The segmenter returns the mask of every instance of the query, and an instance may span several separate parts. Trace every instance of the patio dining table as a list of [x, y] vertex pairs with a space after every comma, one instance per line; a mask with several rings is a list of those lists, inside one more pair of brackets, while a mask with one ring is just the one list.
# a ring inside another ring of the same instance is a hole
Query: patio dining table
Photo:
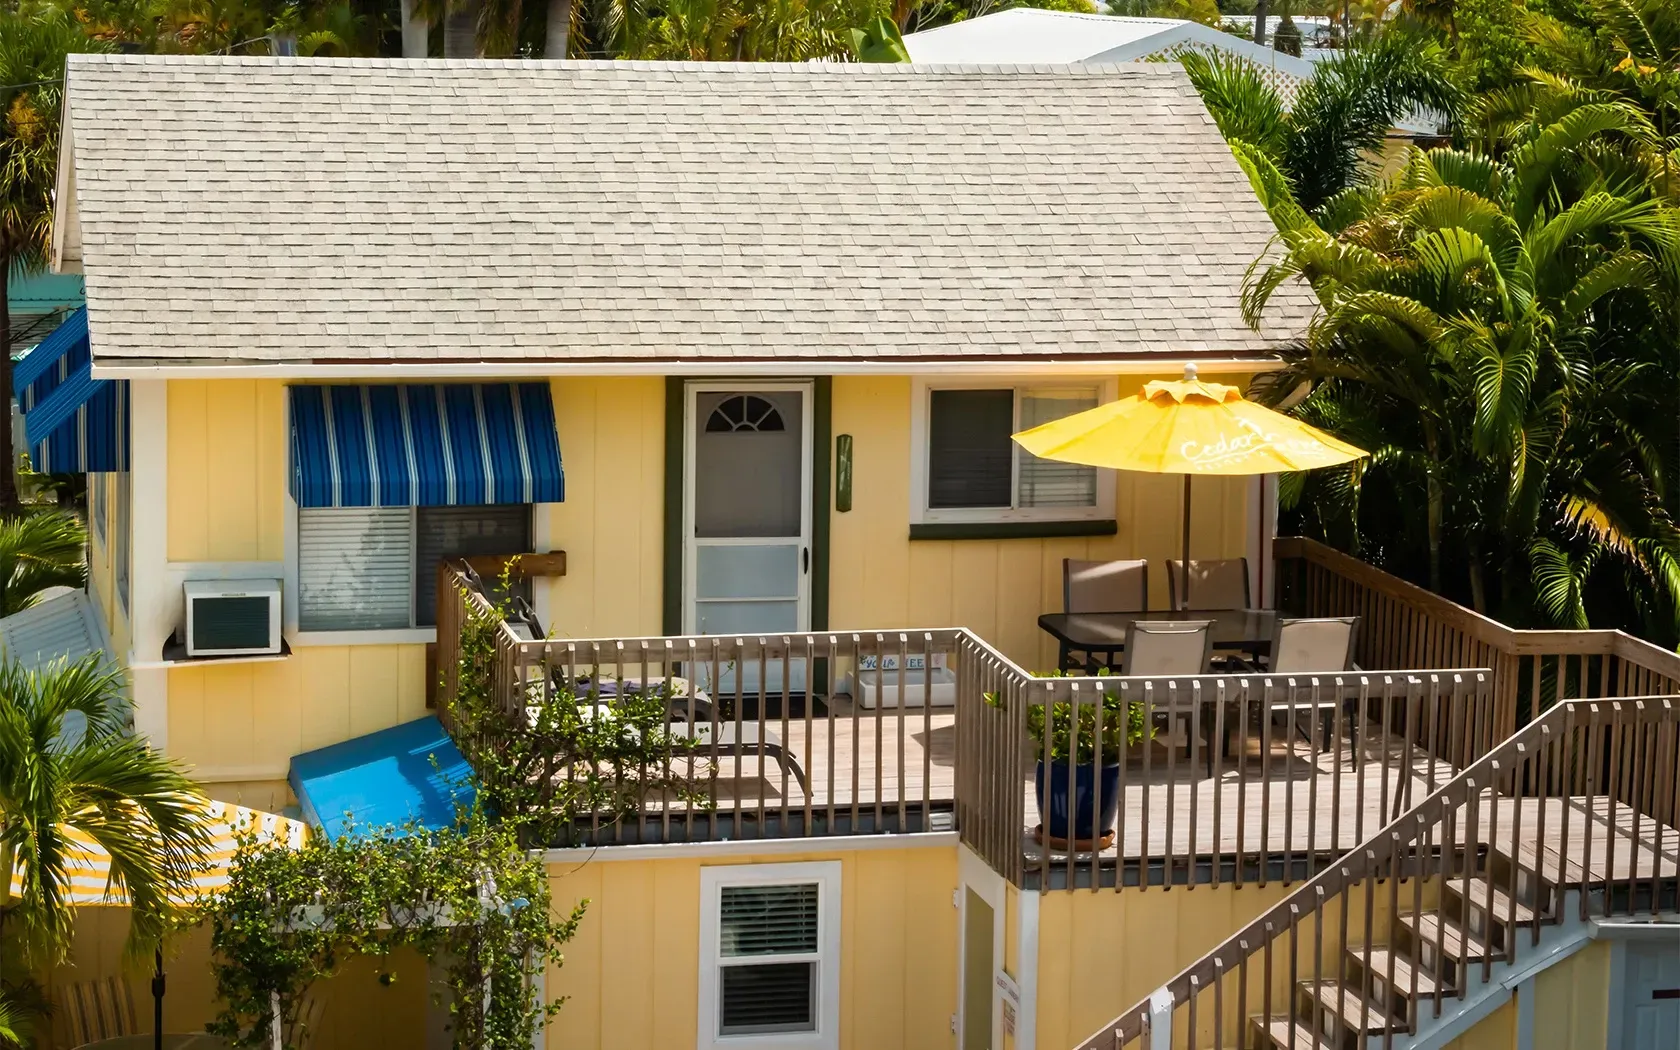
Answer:
[[[1115, 613], [1051, 613], [1038, 617], [1039, 627], [1058, 640], [1058, 669], [1066, 671], [1078, 666], [1090, 673], [1117, 666], [1116, 655], [1124, 652], [1127, 633], [1131, 623], [1139, 621], [1209, 621], [1212, 646], [1216, 651], [1261, 656], [1268, 654], [1278, 615], [1275, 610], [1241, 609], [1237, 610], [1185, 610]], [[1084, 662], [1076, 665], [1072, 658], [1075, 651], [1085, 654]]]

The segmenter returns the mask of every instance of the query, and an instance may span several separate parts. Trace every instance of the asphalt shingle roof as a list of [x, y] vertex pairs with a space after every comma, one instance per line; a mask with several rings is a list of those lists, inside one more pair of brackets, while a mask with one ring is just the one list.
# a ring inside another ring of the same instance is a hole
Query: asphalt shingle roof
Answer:
[[68, 108], [77, 225], [96, 359], [104, 365], [315, 362], [644, 361], [1110, 360], [1148, 355], [1261, 356], [1303, 327], [1312, 303], [1301, 289], [1280, 293], [1262, 335], [1241, 322], [1238, 299], [1245, 268], [1266, 249], [1273, 228], [1184, 74], [1173, 65], [988, 67], [399, 61], [73, 55], [69, 63]]

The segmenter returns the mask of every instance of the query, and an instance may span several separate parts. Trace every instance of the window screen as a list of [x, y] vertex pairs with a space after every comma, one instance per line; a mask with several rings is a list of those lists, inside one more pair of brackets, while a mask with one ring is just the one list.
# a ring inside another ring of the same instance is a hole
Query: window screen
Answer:
[[[1046, 507], [1093, 507], [1096, 501], [1097, 473], [1093, 467], [1041, 459], [1016, 446], [1019, 462], [1017, 474], [1017, 506], [1023, 508]], [[1028, 390], [1021, 391], [1019, 428], [1024, 430], [1095, 407], [1099, 403], [1095, 389]]]
[[1014, 393], [1012, 389], [993, 390], [933, 390], [930, 395], [929, 420], [928, 508], [1009, 508], [1012, 503], [1012, 434], [1014, 419]]
[[[506, 555], [531, 551], [529, 505], [494, 505], [490, 506], [416, 507], [415, 608], [417, 623], [422, 626], [435, 626], [438, 563], [447, 556]], [[528, 581], [521, 581], [516, 590], [528, 600]]]
[[739, 1035], [814, 1031], [816, 1024], [817, 978], [819, 943], [819, 884], [722, 887], [720, 929], [719, 1035]]

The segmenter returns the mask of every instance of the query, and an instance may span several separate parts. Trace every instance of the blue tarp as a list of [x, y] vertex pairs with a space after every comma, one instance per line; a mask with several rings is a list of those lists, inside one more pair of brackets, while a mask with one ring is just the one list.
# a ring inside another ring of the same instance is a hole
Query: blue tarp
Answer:
[[293, 757], [288, 779], [306, 820], [334, 840], [353, 829], [358, 832], [415, 822], [432, 829], [454, 825], [458, 807], [472, 806], [476, 793], [470, 767], [436, 717], [431, 716]]

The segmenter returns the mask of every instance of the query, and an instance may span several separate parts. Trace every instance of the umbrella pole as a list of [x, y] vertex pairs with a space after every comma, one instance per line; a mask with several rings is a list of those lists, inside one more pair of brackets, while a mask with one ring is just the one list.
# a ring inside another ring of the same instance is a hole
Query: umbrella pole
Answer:
[[1183, 573], [1182, 609], [1191, 609], [1190, 596], [1190, 582], [1191, 576], [1189, 552], [1190, 546], [1192, 475], [1185, 473], [1183, 489], [1181, 562]]
[[151, 988], [154, 1001], [154, 1050], [163, 1050], [163, 1009], [166, 979], [161, 944], [155, 949], [154, 962], [154, 973], [151, 983]]

